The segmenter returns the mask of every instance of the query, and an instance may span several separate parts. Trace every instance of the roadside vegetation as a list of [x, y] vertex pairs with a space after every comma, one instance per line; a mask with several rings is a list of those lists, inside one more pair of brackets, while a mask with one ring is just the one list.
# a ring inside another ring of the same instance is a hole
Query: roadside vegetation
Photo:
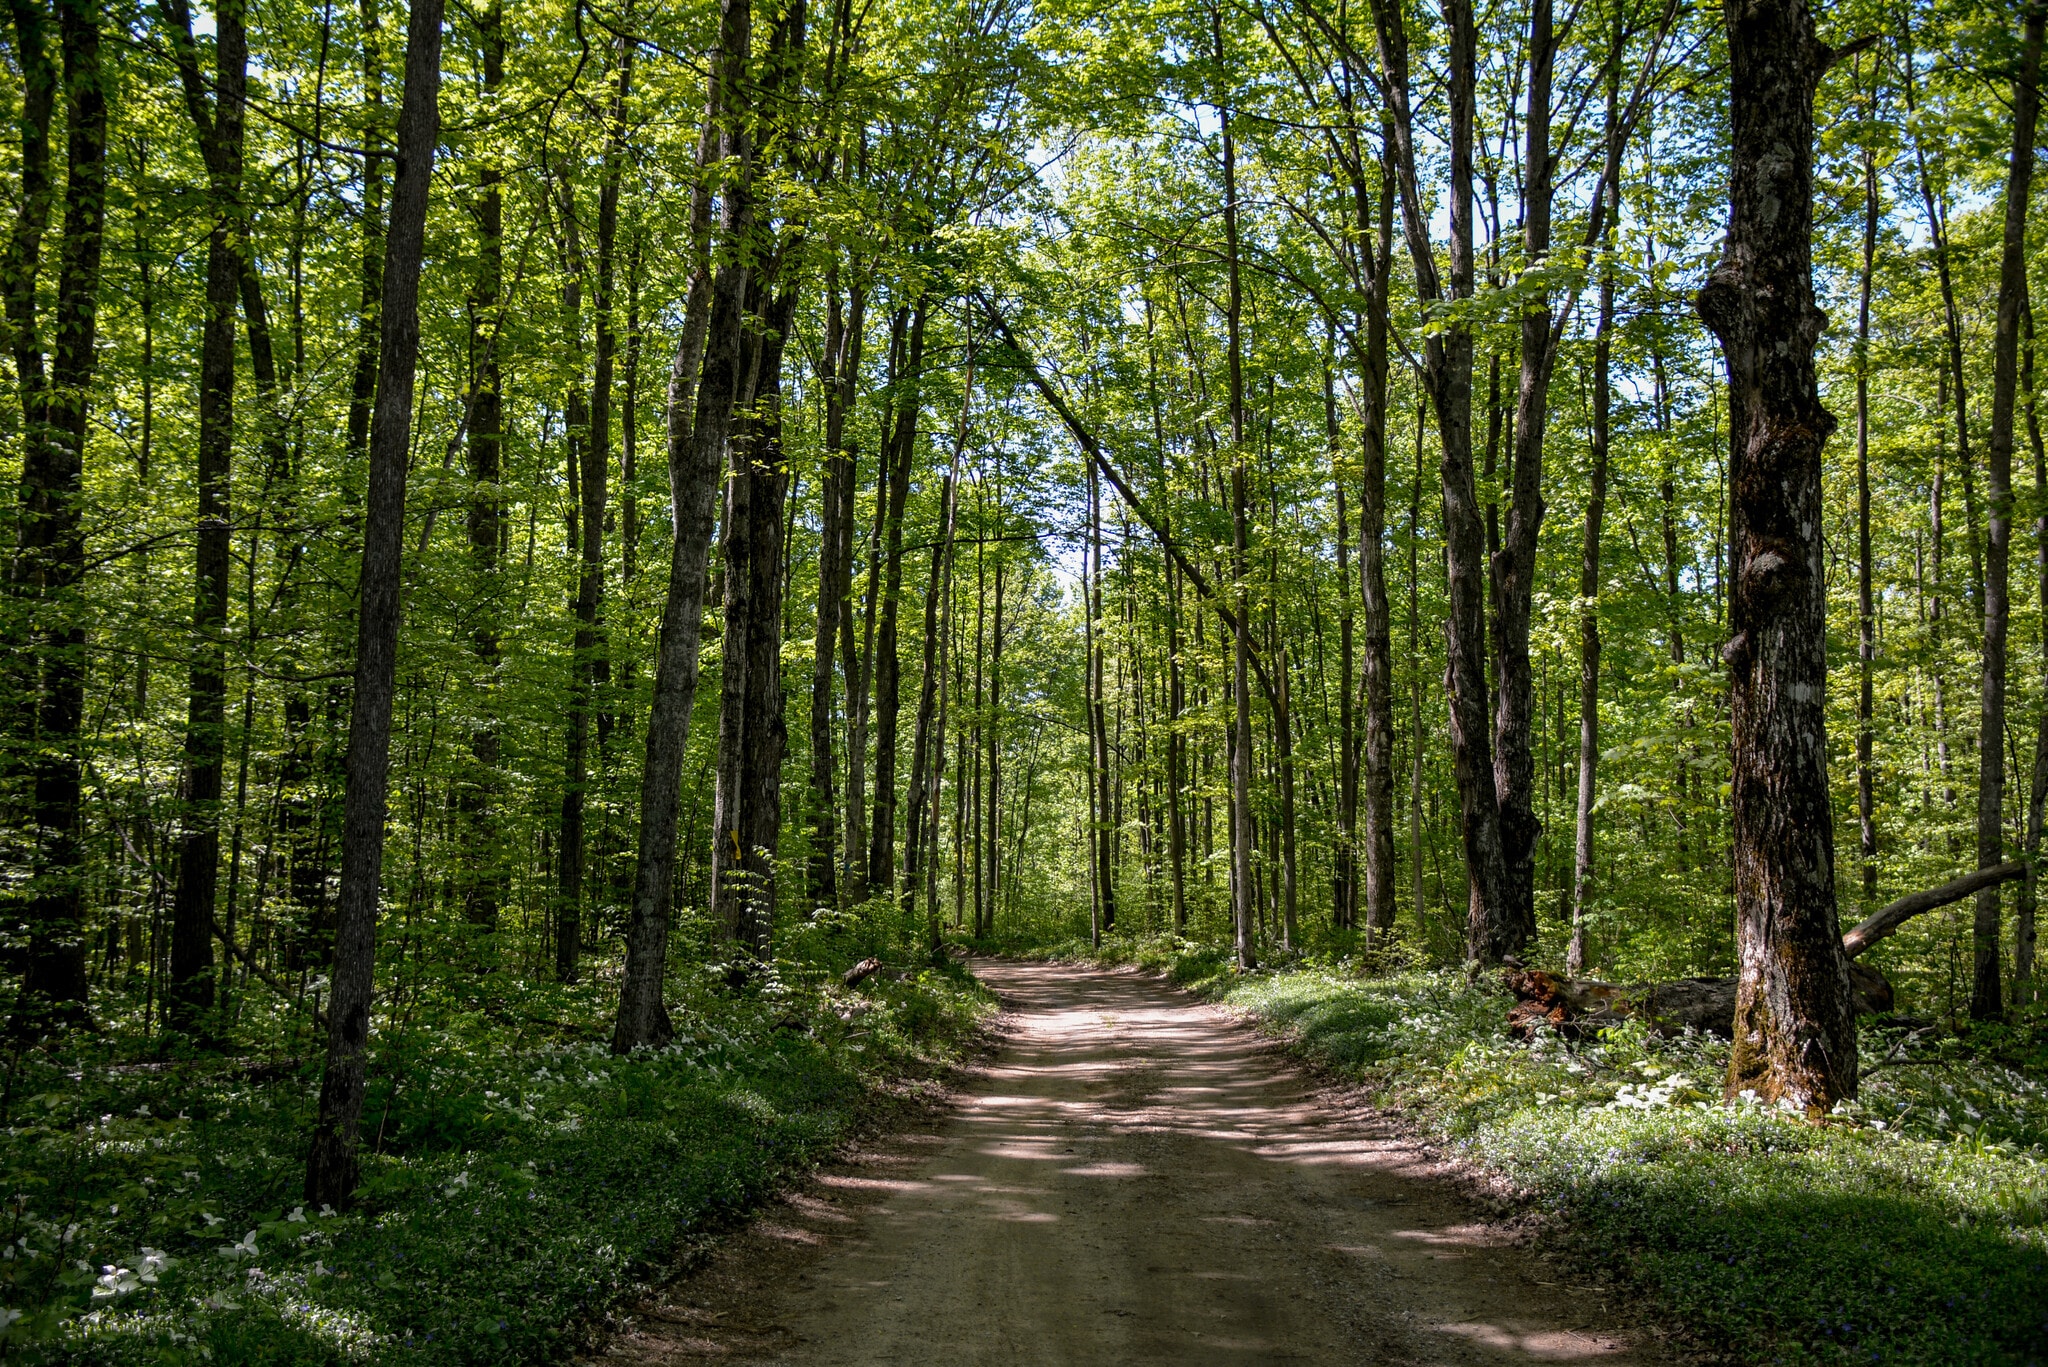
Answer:
[[[0, 1147], [6, 1206], [0, 1212], [0, 1300], [11, 1307], [0, 1357], [10, 1363], [523, 1363], [561, 1360], [622, 1296], [672, 1262], [682, 1245], [752, 1206], [843, 1140], [878, 1087], [942, 1063], [990, 1008], [989, 996], [958, 967], [880, 971], [850, 990], [841, 985], [839, 957], [780, 962], [751, 990], [735, 997], [713, 969], [694, 969], [668, 986], [676, 1039], [666, 1048], [615, 1057], [607, 1046], [616, 981], [530, 985], [504, 974], [445, 980], [404, 1003], [372, 1062], [362, 1187], [351, 1210], [339, 1215], [303, 1202], [305, 1140], [318, 1093], [318, 1058], [301, 1052], [187, 1052], [145, 1061], [118, 1035], [59, 1051], [11, 1053]], [[245, 1015], [245, 1041], [292, 1036], [288, 1020]]]
[[2036, 1363], [2048, 1358], [2048, 1016], [2037, 1007], [2010, 1025], [1933, 1029], [1925, 1022], [1866, 1020], [1860, 1037], [1864, 1077], [1859, 1098], [1818, 1126], [1793, 1111], [1751, 1103], [1722, 1104], [1729, 1045], [1712, 1037], [1661, 1038], [1630, 1022], [1578, 1042], [1542, 1028], [1527, 1042], [1510, 1038], [1505, 1022], [1513, 1000], [1484, 976], [1474, 985], [1458, 970], [1395, 968], [1332, 955], [1261, 973], [1235, 970], [1227, 944], [1160, 937], [1051, 943], [1033, 953], [1147, 969], [1284, 1037], [1306, 1058], [1362, 1085], [1420, 1131], [1509, 1182], [1581, 1264], [1615, 1273], [1700, 1344], [1743, 1361], [1799, 1363]]

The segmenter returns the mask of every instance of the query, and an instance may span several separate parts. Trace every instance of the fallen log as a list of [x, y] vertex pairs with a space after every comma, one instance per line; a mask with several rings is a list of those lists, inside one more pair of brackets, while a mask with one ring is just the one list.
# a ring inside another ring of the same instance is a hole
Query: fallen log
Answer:
[[1843, 936], [1844, 951], [1852, 960], [1876, 943], [1894, 933], [1909, 919], [2025, 874], [2027, 867], [2024, 861], [2010, 861], [1973, 871], [1936, 887], [1904, 896], [1889, 904], [1860, 923]]
[[[1508, 1015], [1511, 1036], [1529, 1039], [1539, 1022], [1573, 1039], [1630, 1019], [1637, 1019], [1658, 1034], [1681, 1034], [1688, 1030], [1732, 1038], [1737, 978], [1693, 978], [1631, 987], [1589, 980], [1566, 979], [1538, 970], [1509, 970], [1503, 982], [1519, 999]], [[1880, 971], [1852, 960], [1849, 965], [1853, 1000], [1857, 1014], [1880, 1014], [1891, 1010], [1895, 999], [1890, 982]]]
[[[1687, 1028], [1728, 1038], [1732, 1035], [1737, 978], [1698, 978], [1633, 986], [1564, 978], [1537, 970], [1509, 969], [1503, 981], [1519, 1000], [1509, 1014], [1510, 1033], [1527, 1039], [1539, 1022], [1573, 1037], [1629, 1019], [1641, 1019], [1661, 1033], [1680, 1033]], [[1857, 962], [1857, 957], [1914, 917], [2026, 874], [2023, 861], [2010, 861], [1962, 875], [1942, 885], [1903, 896], [1862, 921], [1843, 936], [1856, 1013], [1879, 1014], [1891, 1011], [1895, 1000], [1892, 986], [1882, 972]]]
[[882, 961], [875, 957], [868, 957], [858, 962], [842, 976], [843, 985], [849, 988], [854, 987], [881, 969]]

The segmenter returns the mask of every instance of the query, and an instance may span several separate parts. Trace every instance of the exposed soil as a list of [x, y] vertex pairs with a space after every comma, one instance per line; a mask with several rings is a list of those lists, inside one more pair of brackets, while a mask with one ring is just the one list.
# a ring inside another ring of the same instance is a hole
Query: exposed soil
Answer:
[[897, 1128], [795, 1191], [692, 1271], [648, 1298], [607, 1351], [613, 1363], [959, 1364], [1648, 1363], [1662, 1360], [1653, 1345], [1625, 1340], [1601, 1289], [1581, 1285], [1486, 1221], [1453, 1173], [1355, 1095], [1317, 1082], [1255, 1031], [1144, 976], [1066, 966], [978, 960], [976, 970], [1003, 998], [1002, 1047], [966, 1079], [953, 1104]]

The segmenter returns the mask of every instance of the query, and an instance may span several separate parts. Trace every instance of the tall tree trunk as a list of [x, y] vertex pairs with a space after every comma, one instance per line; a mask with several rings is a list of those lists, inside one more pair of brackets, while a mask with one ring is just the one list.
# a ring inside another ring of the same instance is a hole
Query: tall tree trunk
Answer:
[[[481, 932], [495, 931], [505, 888], [496, 828], [499, 794], [500, 735], [495, 704], [502, 621], [498, 570], [503, 529], [503, 401], [499, 341], [503, 328], [503, 169], [493, 160], [480, 168], [475, 212], [479, 237], [477, 273], [470, 299], [471, 392], [465, 445], [471, 489], [467, 520], [475, 627], [471, 643], [481, 684], [477, 694], [480, 714], [472, 721], [469, 740], [472, 767], [456, 798], [469, 850], [458, 872], [465, 919]], [[492, 0], [476, 17], [486, 100], [495, 99], [502, 89], [505, 51], [503, 2]]]
[[751, 165], [744, 126], [746, 63], [752, 26], [748, 0], [724, 0], [717, 51], [712, 62], [689, 223], [692, 266], [679, 341], [670, 372], [667, 400], [667, 458], [671, 499], [672, 541], [642, 773], [635, 872], [618, 1017], [611, 1045], [615, 1054], [668, 1043], [674, 1031], [663, 997], [674, 885], [680, 781], [698, 683], [703, 608], [716, 501], [739, 376], [743, 302], [750, 271], [742, 256], [714, 269], [710, 253], [711, 189], [707, 173], [715, 160], [731, 159], [739, 176], [722, 201], [722, 228], [729, 240], [743, 240], [752, 230]]
[[1370, 931], [1381, 935], [1393, 929], [1397, 897], [1394, 845], [1394, 749], [1392, 627], [1385, 564], [1389, 343], [1388, 306], [1395, 190], [1390, 167], [1383, 158], [1372, 242], [1362, 236], [1368, 213], [1361, 176], [1355, 189], [1365, 271], [1365, 342], [1361, 378], [1361, 498], [1359, 506], [1359, 574], [1364, 621], [1362, 668], [1365, 916]]
[[[1493, 756], [1507, 899], [1498, 924], [1488, 926], [1485, 938], [1486, 958], [1520, 950], [1536, 933], [1534, 898], [1535, 850], [1542, 826], [1535, 813], [1532, 725], [1534, 708], [1529, 638], [1538, 545], [1543, 514], [1542, 475], [1550, 380], [1556, 353], [1552, 337], [1553, 314], [1548, 290], [1539, 288], [1522, 306], [1520, 318], [1520, 375], [1512, 430], [1513, 492], [1506, 534], [1500, 554], [1493, 559], [1496, 596], [1492, 633], [1497, 691]], [[1530, 27], [1530, 73], [1524, 141], [1523, 246], [1531, 267], [1546, 266], [1551, 248], [1552, 155], [1549, 141], [1554, 50], [1551, 0], [1532, 0]]]
[[361, 193], [360, 287], [355, 358], [346, 428], [346, 453], [352, 466], [367, 455], [379, 361], [382, 276], [386, 254], [385, 193], [386, 150], [384, 137], [382, 36], [377, 0], [358, 0], [363, 66], [363, 147]]
[[[1520, 942], [1521, 924], [1513, 910], [1489, 729], [1485, 617], [1488, 588], [1484, 523], [1474, 485], [1471, 421], [1473, 340], [1469, 326], [1456, 313], [1425, 343], [1422, 379], [1438, 421], [1445, 534], [1448, 608], [1446, 635], [1450, 727], [1468, 879], [1467, 954], [1476, 959], [1494, 959]], [[1403, 222], [1419, 296], [1429, 305], [1470, 299], [1474, 288], [1472, 172], [1477, 35], [1470, 0], [1447, 0], [1445, 11], [1449, 31], [1450, 183], [1449, 189], [1450, 273], [1447, 290], [1438, 270], [1416, 172], [1407, 41], [1403, 13], [1388, 0], [1374, 0], [1374, 11], [1390, 107], [1390, 123]]]
[[[13, 1028], [24, 1036], [84, 1025], [88, 1017], [81, 800], [83, 761], [80, 747], [87, 651], [84, 613], [73, 597], [85, 572], [85, 543], [81, 515], [83, 462], [96, 350], [96, 326], [106, 205], [107, 83], [101, 65], [100, 12], [94, 0], [69, 0], [58, 7], [67, 130], [67, 181], [48, 388], [32, 395], [35, 421], [26, 423], [16, 580], [31, 594], [37, 694], [33, 700], [32, 819], [40, 836], [33, 855], [27, 910], [28, 946]], [[26, 271], [29, 308], [22, 317], [27, 336], [17, 333], [17, 357], [33, 352], [33, 369], [19, 372], [26, 396], [42, 366], [34, 325], [35, 251], [27, 251], [7, 264]], [[39, 24], [24, 23], [24, 5], [16, 4], [17, 33], [38, 40]], [[16, 322], [16, 279], [8, 279], [10, 322]], [[24, 129], [25, 151], [34, 136]]]
[[1090, 780], [1091, 790], [1093, 875], [1098, 913], [1096, 928], [1100, 935], [1114, 931], [1117, 909], [1113, 840], [1110, 762], [1104, 693], [1104, 646], [1103, 642], [1101, 504], [1099, 475], [1091, 461], [1088, 493], [1089, 541], [1084, 550], [1089, 575], [1083, 586], [1089, 625], [1085, 666], [1088, 676], [1087, 701], [1091, 751]]
[[[821, 381], [825, 404], [824, 456], [821, 486], [822, 522], [820, 543], [818, 603], [810, 712], [812, 833], [808, 870], [810, 898], [821, 907], [837, 904], [836, 766], [832, 743], [834, 653], [841, 624], [842, 605], [850, 589], [852, 554], [852, 511], [853, 455], [846, 445], [845, 426], [852, 411], [865, 317], [866, 285], [856, 281], [843, 314], [836, 260], [828, 270], [826, 332]], [[846, 659], [849, 678], [855, 661]]]
[[1348, 506], [1345, 491], [1346, 480], [1340, 455], [1341, 432], [1337, 416], [1333, 375], [1326, 366], [1323, 378], [1326, 432], [1329, 443], [1336, 519], [1335, 543], [1339, 610], [1339, 728], [1336, 781], [1337, 837], [1333, 858], [1334, 928], [1347, 931], [1356, 925], [1358, 897], [1357, 823], [1359, 759], [1353, 704], [1355, 651], [1354, 646], [1355, 616], [1350, 586]]
[[[789, 477], [781, 445], [781, 371], [785, 342], [797, 301], [798, 279], [777, 279], [800, 245], [793, 242], [762, 263], [750, 288], [757, 318], [745, 331], [739, 400], [730, 446], [723, 551], [726, 599], [712, 868], [711, 919], [744, 958], [759, 963], [768, 957], [776, 905], [775, 861], [779, 847], [781, 763], [787, 741], [781, 664], [784, 513]], [[805, 41], [805, 7], [799, 3], [782, 12], [769, 41], [759, 102], [764, 144], [772, 145]], [[727, 980], [735, 985], [748, 973], [746, 962], [735, 961]]]
[[987, 778], [986, 782], [987, 822], [986, 836], [988, 931], [993, 934], [1001, 887], [1001, 826], [1000, 822], [1002, 709], [1001, 697], [1005, 562], [998, 556], [994, 567], [989, 676], [989, 704], [986, 717]]
[[553, 929], [556, 979], [564, 984], [577, 982], [585, 928], [582, 919], [586, 865], [586, 818], [591, 724], [600, 687], [603, 521], [606, 504], [608, 461], [597, 454], [589, 391], [583, 387], [581, 315], [583, 258], [574, 186], [564, 173], [560, 188], [564, 282], [562, 292], [563, 320], [572, 378], [563, 408], [571, 513], [569, 552], [577, 557], [579, 569], [564, 737], [565, 752], [558, 835], [556, 904]]
[[875, 702], [874, 786], [869, 837], [867, 883], [870, 891], [894, 889], [897, 735], [900, 712], [900, 668], [898, 626], [902, 576], [902, 524], [916, 448], [927, 303], [921, 296], [911, 311], [901, 392], [896, 395], [894, 432], [884, 448], [884, 458], [892, 462], [888, 484], [883, 583], [874, 656]]
[[1615, 308], [1614, 242], [1619, 215], [1619, 176], [1622, 148], [1618, 106], [1619, 42], [1605, 74], [1606, 147], [1601, 190], [1607, 205], [1594, 341], [1590, 463], [1579, 581], [1580, 617], [1579, 732], [1571, 927], [1566, 955], [1567, 975], [1582, 975], [1587, 960], [1589, 931], [1587, 908], [1596, 877], [1594, 820], [1599, 760], [1599, 686], [1602, 645], [1599, 617], [1602, 557], [1601, 542], [1606, 500], [1610, 449], [1612, 331]]
[[202, 148], [215, 221], [208, 239], [205, 310], [201, 346], [196, 473], [197, 515], [193, 641], [181, 788], [183, 801], [177, 883], [173, 899], [170, 976], [166, 991], [167, 1022], [176, 1030], [198, 1031], [214, 1000], [212, 941], [220, 849], [219, 812], [226, 729], [226, 624], [229, 594], [236, 312], [242, 280], [238, 244], [246, 230], [241, 202], [247, 58], [245, 5], [231, 0], [217, 13], [212, 107], [198, 76], [189, 14], [181, 0], [171, 0], [172, 44], [181, 48], [180, 71], [187, 74], [186, 103]]
[[1811, 274], [1813, 104], [1816, 86], [1835, 55], [1817, 40], [1807, 0], [1752, 0], [1726, 10], [1731, 76], [1731, 212], [1721, 259], [1697, 296], [1698, 314], [1720, 341], [1728, 373], [1731, 438], [1732, 637], [1729, 647], [1739, 984], [1727, 1095], [1752, 1092], [1765, 1102], [1785, 1101], [1817, 1117], [1857, 1091], [1856, 1031], [1837, 917], [1823, 699], [1826, 679], [1821, 455], [1836, 420], [1821, 404], [1813, 356], [1824, 317], [1814, 303]]
[[[2027, 871], [2016, 900], [2014, 938], [2014, 1004], [2025, 1004], [2033, 1000], [2036, 940], [2036, 914], [2039, 880], [2036, 868], [2048, 798], [2048, 705], [2036, 709], [2035, 739], [2026, 825]], [[2020, 384], [2025, 403], [2029, 441], [2034, 465], [2034, 493], [2036, 502], [2037, 596], [2041, 636], [2039, 644], [2044, 677], [2048, 679], [2048, 448], [2044, 443], [2038, 414], [2033, 369], [2035, 351], [2031, 299], [2023, 300], [2024, 348]]]
[[924, 605], [922, 645], [922, 674], [913, 742], [900, 893], [906, 910], [914, 920], [920, 890], [927, 896], [927, 950], [935, 955], [941, 952], [936, 886], [927, 867], [924, 888], [920, 887], [920, 862], [936, 859], [936, 846], [927, 833], [936, 826], [938, 806], [937, 770], [943, 761], [944, 616], [942, 607], [949, 580], [955, 526], [957, 478], [968, 435], [974, 379], [974, 357], [970, 335], [962, 384], [962, 403], [952, 454], [942, 484], [940, 502], [941, 529], [933, 548], [930, 578]]
[[[1232, 442], [1230, 484], [1232, 528], [1231, 568], [1235, 615], [1232, 658], [1233, 706], [1230, 782], [1232, 810], [1233, 923], [1237, 962], [1242, 969], [1257, 966], [1252, 874], [1251, 735], [1249, 680], [1249, 592], [1248, 451], [1246, 441], [1242, 366], [1240, 254], [1235, 147], [1228, 101], [1217, 108], [1223, 155], [1227, 285], [1228, 400]], [[1216, 56], [1219, 67], [1227, 70], [1220, 6], [1213, 12]]]
[[443, 0], [413, 0], [410, 12], [390, 227], [386, 242], [380, 315], [381, 341], [370, 442], [370, 477], [365, 512], [353, 700], [347, 752], [347, 788], [336, 945], [328, 1011], [329, 1027], [322, 1089], [308, 1164], [307, 1201], [345, 1207], [358, 1182], [358, 1127], [363, 1101], [388, 785], [388, 764], [400, 607], [400, 576], [414, 374], [419, 344], [418, 300], [428, 196], [439, 132], [438, 97]]
[[[1987, 445], [1987, 542], [1980, 705], [1977, 852], [1980, 869], [2004, 862], [2003, 798], [2010, 533], [2012, 509], [2011, 476], [2021, 317], [2027, 295], [2026, 234], [2039, 104], [2037, 81], [2048, 6], [2034, 0], [2025, 8], [2021, 61], [2013, 82], [2013, 140], [2009, 160], [1999, 289], [1994, 335], [1994, 372], [1991, 421]], [[2001, 891], [1995, 885], [1977, 893], [1973, 921], [1973, 983], [1970, 1009], [1973, 1019], [1990, 1020], [2003, 1016]]]
[[1856, 751], [1858, 812], [1864, 913], [1877, 910], [1877, 844], [1874, 808], [1873, 724], [1875, 637], [1869, 460], [1870, 313], [1879, 210], [1874, 149], [1866, 144], [1862, 154], [1864, 218], [1860, 263], [1855, 363], [1859, 626], [1858, 639], [1859, 679]]

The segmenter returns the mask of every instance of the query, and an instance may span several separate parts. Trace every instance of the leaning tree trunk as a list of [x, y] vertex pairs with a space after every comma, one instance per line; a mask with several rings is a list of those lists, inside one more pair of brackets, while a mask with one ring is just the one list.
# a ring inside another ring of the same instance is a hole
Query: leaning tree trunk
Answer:
[[[1977, 851], [1980, 868], [1993, 867], [2004, 860], [2005, 703], [2009, 606], [2009, 548], [2012, 510], [2011, 477], [2021, 315], [2027, 294], [2026, 233], [2039, 102], [2036, 80], [2043, 46], [2044, 4], [2036, 0], [2026, 8], [2021, 64], [2013, 83], [2013, 141], [2009, 160], [2001, 269], [1994, 337], [1994, 373], [1991, 421], [1987, 449], [1988, 521], [1980, 709]], [[1973, 922], [1974, 969], [1970, 1014], [1977, 1020], [1998, 1019], [2003, 1013], [2000, 891], [1995, 885], [1978, 893]]]
[[1697, 311], [1721, 343], [1729, 384], [1732, 585], [1729, 646], [1733, 821], [1739, 984], [1727, 1093], [1787, 1102], [1817, 1117], [1857, 1091], [1856, 1034], [1835, 899], [1833, 830], [1826, 764], [1822, 450], [1836, 424], [1819, 397], [1813, 352], [1825, 317], [1814, 304], [1811, 274], [1813, 104], [1816, 86], [1835, 55], [1817, 40], [1806, 0], [1739, 0], [1726, 8], [1731, 77], [1731, 213], [1721, 259], [1697, 296]]
[[400, 610], [400, 577], [414, 372], [419, 345], [418, 298], [428, 197], [439, 130], [438, 105], [443, 0], [414, 0], [410, 13], [391, 218], [386, 244], [380, 317], [381, 335], [363, 536], [353, 709], [350, 720], [342, 861], [325, 1067], [306, 1179], [307, 1201], [344, 1206], [357, 1184], [358, 1125], [363, 1103], [389, 772], [389, 750]]

